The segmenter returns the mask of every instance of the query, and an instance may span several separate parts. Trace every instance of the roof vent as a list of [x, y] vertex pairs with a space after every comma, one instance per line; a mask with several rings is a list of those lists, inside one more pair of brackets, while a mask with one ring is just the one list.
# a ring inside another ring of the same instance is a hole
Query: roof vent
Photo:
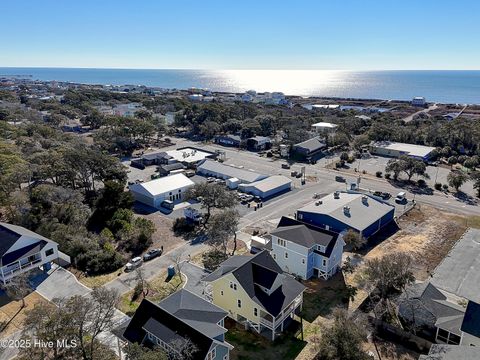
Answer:
[[320, 200], [314, 203], [316, 204], [314, 205], [318, 206], [322, 204], [323, 202], [324, 201]]
[[340, 192], [339, 191], [335, 191], [334, 194], [334, 199], [339, 199], [340, 197]]
[[362, 203], [366, 205], [367, 203], [368, 205], [368, 197], [365, 195], [363, 195], [362, 198]]
[[349, 206], [345, 206], [343, 207], [344, 213], [345, 215], [349, 215], [350, 213], [350, 208]]

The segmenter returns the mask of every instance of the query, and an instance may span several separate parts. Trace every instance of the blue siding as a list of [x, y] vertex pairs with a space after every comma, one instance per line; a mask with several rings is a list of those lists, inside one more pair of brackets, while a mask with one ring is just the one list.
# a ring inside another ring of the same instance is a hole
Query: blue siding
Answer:
[[[308, 212], [297, 211], [297, 219], [318, 226], [325, 229], [328, 225], [329, 230], [339, 233], [350, 228], [348, 225], [340, 221], [325, 214], [320, 214]], [[368, 238], [374, 234], [379, 230], [379, 222], [380, 224], [380, 230], [394, 219], [394, 207], [392, 210], [377, 221], [363, 230], [363, 236]], [[298, 216], [301, 215], [301, 218]]]

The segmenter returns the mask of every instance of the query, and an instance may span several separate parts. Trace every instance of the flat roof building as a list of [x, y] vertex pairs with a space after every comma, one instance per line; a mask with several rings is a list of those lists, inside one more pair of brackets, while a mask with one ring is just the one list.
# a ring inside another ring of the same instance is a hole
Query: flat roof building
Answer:
[[129, 186], [129, 189], [136, 201], [138, 201], [154, 208], [160, 208], [163, 201], [165, 200], [169, 200], [175, 203], [183, 201], [185, 192], [195, 184], [189, 178], [182, 174], [175, 174], [150, 181]]
[[197, 166], [197, 173], [204, 176], [211, 176], [223, 179], [235, 178], [239, 179], [243, 183], [250, 183], [264, 179], [269, 176], [261, 174], [248, 170], [234, 167], [230, 165], [223, 164], [212, 160], [206, 159]]
[[390, 204], [377, 200], [370, 196], [358, 193], [336, 191], [296, 211], [297, 220], [308, 223], [339, 233], [347, 230], [352, 229], [360, 233], [363, 237], [367, 238], [375, 234], [393, 220], [395, 207]]
[[399, 157], [404, 155], [418, 159], [423, 160], [428, 160], [433, 150], [436, 148], [427, 146], [412, 144], [387, 141], [380, 141], [378, 142], [372, 142], [370, 145], [370, 153], [378, 155], [392, 157]]
[[282, 175], [274, 175], [267, 178], [247, 184], [239, 184], [238, 187], [241, 191], [257, 196], [263, 199], [267, 199], [279, 194], [284, 193], [291, 190], [292, 180]]

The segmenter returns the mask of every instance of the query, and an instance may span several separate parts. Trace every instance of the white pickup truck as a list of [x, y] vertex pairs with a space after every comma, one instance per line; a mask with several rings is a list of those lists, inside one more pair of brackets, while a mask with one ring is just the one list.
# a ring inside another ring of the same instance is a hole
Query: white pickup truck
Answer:
[[191, 207], [188, 207], [184, 209], [184, 215], [186, 219], [195, 223], [197, 223], [201, 222], [202, 218], [202, 215], [198, 210]]

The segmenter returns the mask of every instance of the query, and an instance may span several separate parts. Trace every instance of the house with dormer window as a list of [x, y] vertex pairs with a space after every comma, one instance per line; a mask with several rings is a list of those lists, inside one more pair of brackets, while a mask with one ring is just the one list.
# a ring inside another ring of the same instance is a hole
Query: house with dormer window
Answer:
[[304, 287], [289, 274], [285, 274], [268, 252], [264, 250], [253, 256], [245, 255], [231, 257], [221, 264], [219, 268], [203, 279], [207, 284], [205, 291], [206, 295], [213, 303], [227, 312], [229, 317], [245, 326], [273, 341], [289, 324], [300, 311], [302, 307]]

